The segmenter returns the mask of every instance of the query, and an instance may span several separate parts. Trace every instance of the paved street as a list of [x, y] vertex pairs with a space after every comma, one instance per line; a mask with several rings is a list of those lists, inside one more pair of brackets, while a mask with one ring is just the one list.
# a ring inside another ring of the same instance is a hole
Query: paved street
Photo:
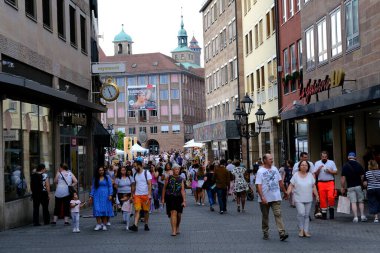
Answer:
[[[112, 227], [107, 231], [92, 231], [95, 224], [95, 218], [81, 218], [81, 233], [73, 235], [71, 227], [65, 227], [62, 220], [55, 226], [44, 226], [38, 227], [28, 226], [0, 232], [0, 252], [123, 252], [259, 252], [372, 252], [379, 252], [380, 224], [374, 224], [371, 216], [369, 222], [353, 224], [350, 216], [338, 214], [334, 221], [313, 220], [311, 224], [312, 239], [299, 238], [296, 223], [296, 210], [289, 207], [288, 202], [283, 202], [283, 217], [289, 236], [287, 242], [281, 242], [275, 229], [273, 216], [270, 217], [271, 228], [269, 241], [262, 240], [261, 225], [261, 217], [257, 201], [248, 203], [246, 213], [237, 213], [235, 204], [229, 197], [227, 214], [221, 215], [217, 212], [210, 212], [207, 206], [195, 206], [192, 196], [188, 193], [189, 207], [185, 210], [181, 227], [181, 234], [171, 238], [169, 220], [163, 213], [152, 213], [150, 225], [151, 231], [145, 232], [141, 225], [138, 233], [127, 231], [121, 222], [122, 218], [120, 214], [112, 220]], [[90, 214], [90, 210], [84, 210], [82, 215]]]

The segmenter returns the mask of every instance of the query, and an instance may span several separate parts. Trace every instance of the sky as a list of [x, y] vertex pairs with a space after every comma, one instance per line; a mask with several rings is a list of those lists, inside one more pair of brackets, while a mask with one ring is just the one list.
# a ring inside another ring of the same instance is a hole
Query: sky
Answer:
[[193, 35], [199, 41], [199, 46], [203, 48], [202, 15], [199, 11], [206, 0], [98, 0], [98, 16], [99, 34], [104, 37], [99, 39], [99, 43], [106, 55], [114, 55], [113, 42], [114, 36], [118, 34], [121, 30], [122, 24], [124, 24], [124, 31], [133, 38], [133, 54], [159, 52], [171, 56], [170, 52], [177, 47], [177, 34], [180, 28], [181, 20], [181, 6], [184, 19], [184, 27], [187, 32], [189, 43]]

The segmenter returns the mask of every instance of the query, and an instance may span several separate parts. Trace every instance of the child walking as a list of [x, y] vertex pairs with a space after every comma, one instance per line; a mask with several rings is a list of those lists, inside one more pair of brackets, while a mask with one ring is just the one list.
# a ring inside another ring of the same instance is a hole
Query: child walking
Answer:
[[129, 230], [130, 218], [132, 211], [132, 207], [131, 200], [129, 194], [124, 194], [122, 198], [119, 200], [123, 201], [123, 204], [121, 208], [123, 215], [123, 220], [126, 225], [126, 230]]
[[83, 203], [79, 200], [77, 192], [74, 192], [72, 200], [70, 201], [71, 213], [73, 228], [73, 233], [78, 233], [80, 232], [79, 225], [79, 218], [80, 208], [84, 206], [87, 203], [85, 202]]

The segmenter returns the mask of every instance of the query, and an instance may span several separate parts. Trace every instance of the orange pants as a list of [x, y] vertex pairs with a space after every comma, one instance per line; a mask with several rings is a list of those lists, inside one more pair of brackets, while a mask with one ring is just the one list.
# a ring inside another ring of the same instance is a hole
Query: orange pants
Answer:
[[334, 195], [335, 187], [334, 181], [329, 181], [325, 182], [318, 182], [318, 187], [320, 203], [320, 208], [322, 209], [326, 209], [329, 207], [334, 207], [335, 205], [335, 199]]

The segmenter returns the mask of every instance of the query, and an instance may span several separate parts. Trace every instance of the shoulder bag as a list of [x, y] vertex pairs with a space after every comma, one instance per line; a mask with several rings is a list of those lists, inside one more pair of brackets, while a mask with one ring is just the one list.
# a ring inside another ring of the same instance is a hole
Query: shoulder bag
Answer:
[[67, 184], [69, 193], [70, 195], [71, 198], [76, 191], [74, 187], [74, 186], [68, 184], [62, 173], [60, 172], [61, 175], [66, 184]]

